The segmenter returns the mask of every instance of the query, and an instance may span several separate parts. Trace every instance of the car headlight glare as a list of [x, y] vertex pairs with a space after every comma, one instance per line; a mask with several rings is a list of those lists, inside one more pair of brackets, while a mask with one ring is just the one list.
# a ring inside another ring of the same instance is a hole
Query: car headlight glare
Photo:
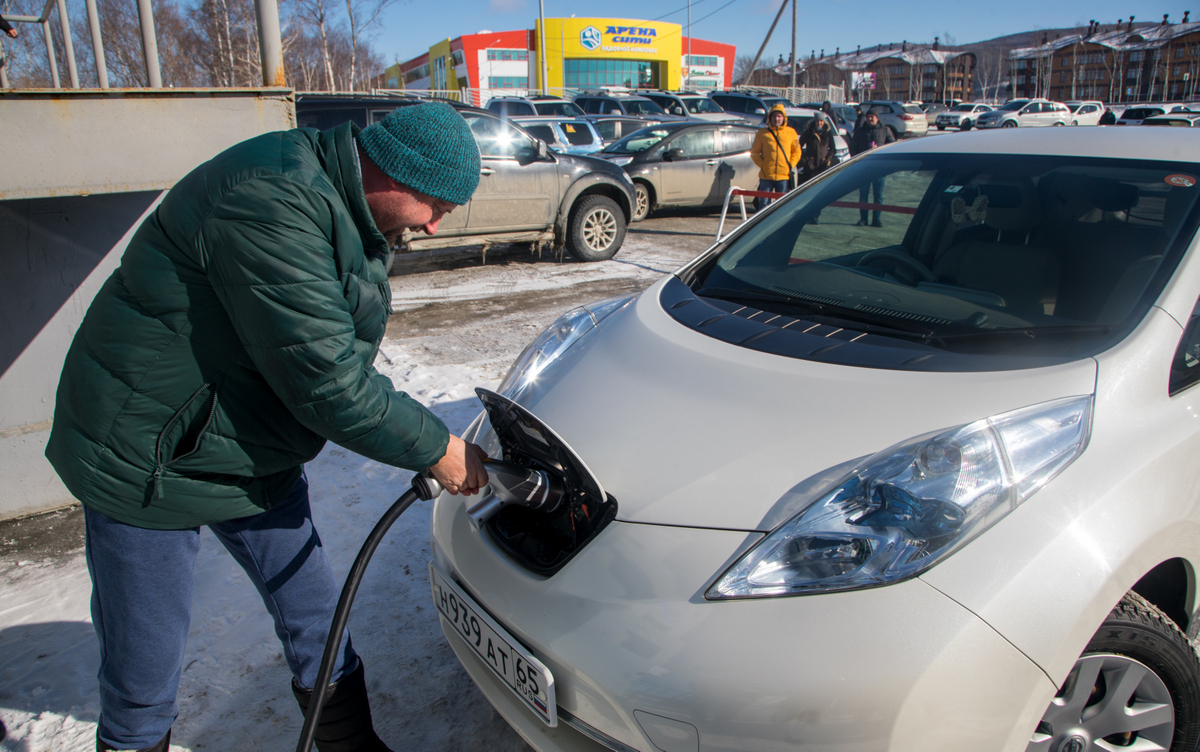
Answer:
[[607, 299], [573, 309], [559, 318], [540, 334], [522, 353], [511, 367], [501, 383], [498, 393], [515, 401], [538, 381], [552, 364], [561, 364], [564, 355], [599, 326], [602, 321], [632, 301], [637, 294], [631, 294]]
[[971, 540], [1014, 509], [1077, 458], [1086, 445], [1090, 428], [1092, 396], [1058, 400], [1013, 411], [901, 444], [870, 457], [761, 540], [715, 582], [706, 595], [710, 599], [780, 596], [875, 587], [917, 576]]

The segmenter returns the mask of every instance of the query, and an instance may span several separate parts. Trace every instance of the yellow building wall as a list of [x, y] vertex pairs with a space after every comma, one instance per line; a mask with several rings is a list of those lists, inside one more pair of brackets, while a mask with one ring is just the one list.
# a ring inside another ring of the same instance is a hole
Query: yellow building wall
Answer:
[[[587, 58], [661, 61], [665, 63], [666, 79], [659, 82], [663, 89], [676, 90], [681, 87], [682, 26], [678, 24], [630, 19], [590, 18], [546, 18], [545, 53], [548, 88], [561, 90], [564, 85], [564, 60], [570, 58], [578, 59]], [[540, 40], [540, 21], [535, 21], [535, 38]], [[538, 50], [537, 70], [540, 76], [542, 51]]]
[[[429, 52], [431, 76], [430, 89], [458, 90], [457, 77], [454, 72], [455, 65], [451, 56], [451, 39], [446, 39], [430, 47]], [[435, 60], [441, 59], [445, 66], [445, 81], [444, 86], [439, 86], [434, 72]]]

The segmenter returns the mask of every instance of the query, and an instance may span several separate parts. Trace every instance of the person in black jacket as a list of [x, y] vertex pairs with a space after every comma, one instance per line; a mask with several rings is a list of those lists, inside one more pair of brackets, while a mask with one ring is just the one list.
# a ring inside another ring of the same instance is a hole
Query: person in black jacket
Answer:
[[[855, 129], [849, 144], [851, 154], [856, 155], [895, 141], [895, 138], [890, 129], [879, 122], [878, 116], [874, 111], [864, 114], [862, 126]], [[881, 177], [860, 188], [860, 203], [867, 204], [872, 192], [875, 206], [882, 204], [884, 179]], [[869, 223], [872, 227], [882, 227], [881, 209], [875, 209]], [[861, 208], [860, 213], [859, 227], [868, 225], [869, 214], [867, 208]]]
[[[18, 37], [18, 33], [12, 25], [1, 16], [0, 17], [0, 31], [14, 39]], [[3, 60], [3, 55], [0, 51], [0, 60]]]

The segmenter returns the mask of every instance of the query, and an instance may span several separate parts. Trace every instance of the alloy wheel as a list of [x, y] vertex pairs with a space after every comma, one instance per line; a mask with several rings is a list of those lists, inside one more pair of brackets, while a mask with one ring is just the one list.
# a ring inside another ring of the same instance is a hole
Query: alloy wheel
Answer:
[[596, 207], [584, 219], [582, 233], [585, 244], [592, 250], [599, 252], [606, 250], [615, 240], [617, 233], [617, 220], [606, 207]]
[[1140, 750], [1169, 750], [1174, 736], [1175, 714], [1170, 692], [1161, 678], [1143, 663], [1123, 654], [1085, 654], [1079, 658], [1062, 688], [1051, 702], [1027, 746], [1027, 752], [1101, 752], [1128, 747]]

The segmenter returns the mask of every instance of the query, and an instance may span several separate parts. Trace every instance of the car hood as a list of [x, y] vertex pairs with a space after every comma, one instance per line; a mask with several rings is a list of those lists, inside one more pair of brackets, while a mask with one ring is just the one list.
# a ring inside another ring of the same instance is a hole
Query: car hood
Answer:
[[1004, 372], [930, 373], [844, 366], [773, 355], [722, 342], [682, 326], [663, 309], [658, 296], [669, 276], [606, 321], [537, 388], [518, 400], [561, 436], [579, 455], [618, 505], [618, 519], [628, 522], [739, 530], [770, 530], [784, 520], [799, 494], [815, 493], [835, 481], [854, 461], [921, 434], [1053, 399], [1094, 392], [1096, 365], [1091, 358], [1056, 366]]

